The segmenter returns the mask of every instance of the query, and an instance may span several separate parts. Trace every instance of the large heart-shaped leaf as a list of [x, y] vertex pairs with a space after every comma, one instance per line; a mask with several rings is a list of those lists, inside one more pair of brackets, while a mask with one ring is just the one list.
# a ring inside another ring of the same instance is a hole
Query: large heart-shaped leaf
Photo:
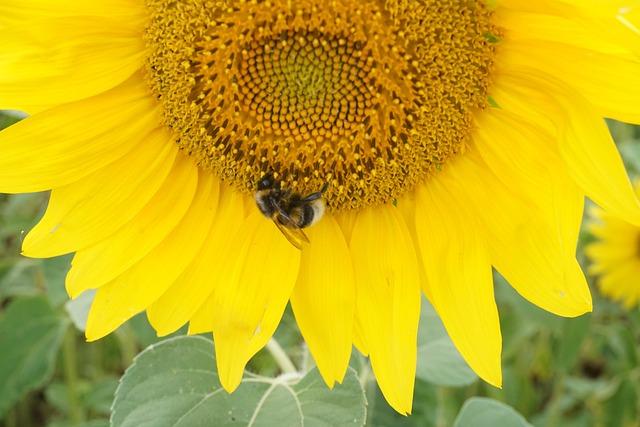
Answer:
[[486, 398], [471, 398], [465, 402], [454, 424], [454, 427], [533, 427], [527, 422], [525, 418], [508, 405], [492, 399]]
[[363, 426], [365, 418], [366, 403], [363, 391], [353, 370], [349, 369], [343, 383], [330, 390], [323, 382], [317, 370], [313, 370], [303, 377], [299, 375], [284, 375], [277, 378], [268, 378], [246, 373], [242, 383], [234, 393], [229, 394], [221, 387], [216, 369], [213, 341], [197, 336], [184, 337], [170, 339], [149, 347], [139, 355], [123, 377], [117, 391], [113, 407], [112, 422], [113, 427], [136, 426], [172, 427], [201, 425], [230, 426], [246, 425], [259, 426]]

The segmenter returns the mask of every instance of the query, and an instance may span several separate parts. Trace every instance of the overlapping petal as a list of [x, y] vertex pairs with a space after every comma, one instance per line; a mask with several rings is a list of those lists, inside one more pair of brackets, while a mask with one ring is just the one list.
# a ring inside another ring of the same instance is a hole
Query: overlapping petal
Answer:
[[557, 235], [558, 242], [564, 248], [563, 252], [572, 258], [575, 253], [584, 203], [584, 193], [580, 191], [571, 178], [559, 153], [553, 136], [543, 128], [532, 123], [524, 116], [503, 110], [491, 109], [476, 117], [477, 129], [474, 137], [478, 140], [475, 145], [490, 169], [503, 183], [518, 195], [522, 195], [528, 205], [541, 210], [542, 218]]
[[392, 205], [366, 209], [358, 213], [351, 235], [349, 247], [352, 255], [356, 287], [356, 312], [365, 346], [368, 350], [373, 370], [384, 396], [392, 407], [402, 414], [410, 413], [417, 357], [417, 329], [420, 307], [420, 297], [418, 263], [409, 231], [399, 210]]
[[533, 2], [525, 0], [499, 0], [499, 5], [508, 7], [520, 11], [559, 16], [572, 20], [579, 25], [611, 43], [623, 47], [636, 56], [640, 58], [640, 46], [638, 42], [640, 35], [640, 2], [636, 0], [542, 0]]
[[519, 10], [500, 7], [495, 11], [496, 19], [505, 30], [505, 42], [526, 40], [561, 43], [568, 47], [575, 47], [600, 52], [626, 56], [629, 52], [626, 48], [604, 37], [599, 33], [571, 19], [570, 17], [543, 13], [531, 13]]
[[249, 359], [263, 347], [272, 336], [280, 320], [294, 287], [300, 264], [300, 251], [288, 242], [274, 224], [255, 211], [244, 222], [222, 255], [222, 268], [218, 273], [218, 283], [214, 289], [213, 320], [213, 334], [215, 342], [218, 370], [223, 387], [230, 392], [236, 389], [241, 380], [244, 368]]
[[558, 150], [571, 176], [584, 193], [605, 209], [620, 216], [633, 223], [640, 224], [640, 203], [634, 193], [619, 154], [604, 122], [589, 103], [574, 89], [550, 75], [531, 69], [524, 68], [516, 70], [502, 70], [500, 79], [492, 89], [496, 100], [501, 107], [510, 111], [518, 111], [531, 112], [533, 117], [540, 117], [546, 127], [558, 136]]
[[126, 19], [131, 20], [138, 16], [141, 18], [144, 14], [144, 9], [142, 3], [132, 0], [108, 0], [94, 1], [58, 0], [54, 2], [47, 0], [3, 0], [0, 4], [0, 27], [10, 25], [17, 22], [44, 18], [70, 16], [90, 16], [128, 18]]
[[[472, 369], [488, 383], [500, 387], [502, 382], [500, 362], [501, 348], [501, 336], [497, 309], [494, 296], [490, 254], [484, 227], [474, 210], [469, 209], [467, 194], [476, 190], [468, 181], [463, 182], [470, 188], [464, 188], [446, 169], [416, 191], [416, 232], [432, 295], [431, 301], [443, 322], [453, 342]], [[468, 161], [466, 155], [455, 161], [450, 167], [452, 171], [461, 168], [460, 162]]]
[[[569, 177], [551, 136], [545, 131], [506, 111], [490, 111], [478, 117], [477, 146], [486, 165], [472, 152], [466, 153], [471, 162], [462, 161], [453, 172], [461, 176], [459, 181], [482, 183], [469, 193], [492, 237], [489, 242], [493, 264], [519, 293], [533, 303], [556, 314], [573, 317], [591, 310], [591, 297], [583, 274], [575, 275], [570, 262], [574, 260], [583, 206], [584, 196]], [[494, 127], [499, 122], [500, 128]]]
[[[499, 181], [483, 161], [470, 151], [466, 156], [458, 161], [452, 172], [459, 182], [478, 183], [477, 185], [469, 185], [468, 199], [491, 237], [488, 242], [492, 263], [518, 292], [533, 303], [556, 314], [573, 317], [591, 310], [591, 298], [584, 277], [575, 275], [570, 262], [575, 259], [575, 239], [562, 234], [557, 226], [552, 212], [546, 212], [540, 208], [540, 201], [546, 196], [542, 193], [537, 196], [520, 191], [519, 183], [515, 179], [509, 184]], [[566, 223], [566, 228], [571, 234], [571, 228], [577, 228], [581, 222], [579, 216], [574, 223]], [[564, 246], [573, 246], [573, 252]]]
[[[339, 212], [334, 216], [341, 229], [343, 235], [347, 244], [350, 240], [352, 231], [357, 218], [356, 212], [351, 211]], [[363, 356], [369, 356], [369, 351], [365, 341], [361, 320], [356, 316], [353, 327], [353, 344]]]
[[291, 303], [297, 322], [322, 376], [329, 387], [333, 387], [335, 382], [341, 382], [346, 372], [352, 350], [356, 292], [350, 252], [341, 230], [333, 216], [327, 215], [317, 225], [308, 229], [307, 234], [312, 243], [303, 248], [297, 282], [291, 297]]
[[[183, 155], [176, 157], [178, 153], [177, 147], [167, 144], [164, 132], [158, 131], [150, 133], [144, 142], [137, 145], [132, 151], [131, 155], [126, 156], [115, 165], [110, 165], [93, 173], [81, 180], [52, 191], [47, 211], [41, 220], [27, 235], [23, 244], [23, 254], [33, 257], [49, 257], [72, 252], [91, 246], [108, 237], [134, 217], [137, 213], [153, 204], [152, 199], [158, 192], [186, 182], [186, 175], [171, 170], [186, 170], [185, 163], [193, 163]], [[185, 194], [189, 188], [186, 185]]]
[[[182, 210], [183, 218], [170, 232], [165, 239], [136, 264], [110, 282], [98, 288], [87, 322], [86, 336], [89, 341], [101, 338], [111, 332], [134, 315], [146, 309], [169, 287], [191, 262], [204, 242], [204, 235], [194, 231], [193, 224], [202, 221], [202, 216], [216, 208], [218, 195], [216, 184], [211, 177], [202, 176], [194, 183], [188, 183], [194, 186], [197, 182], [197, 192], [185, 192], [193, 196], [193, 200], [182, 200], [182, 206], [188, 207], [185, 213], [183, 209], [175, 211], [178, 215]], [[148, 223], [158, 219], [158, 216], [150, 215], [133, 222], [128, 226], [142, 229]], [[170, 203], [174, 200], [180, 200], [174, 192], [168, 191], [162, 195]], [[188, 171], [193, 176], [195, 171], [189, 167]], [[168, 207], [166, 202], [164, 208]]]
[[[168, 252], [180, 252], [173, 255], [176, 262], [191, 257], [206, 234], [201, 231], [210, 224], [209, 211], [216, 209], [218, 184], [199, 174], [198, 179], [199, 183], [197, 189], [193, 184], [191, 173], [183, 175], [188, 178], [187, 187], [183, 189], [179, 199], [174, 200], [166, 199], [170, 192], [156, 194], [157, 201], [149, 204], [125, 225], [105, 239], [96, 244], [76, 253], [66, 280], [67, 291], [74, 298], [88, 286], [96, 288], [111, 281], [137, 263], [144, 261], [146, 268], [158, 261]], [[194, 196], [194, 201], [190, 205], [181, 205], [169, 210], [170, 204], [190, 196]], [[181, 179], [181, 173], [177, 173], [169, 178]], [[200, 200], [205, 196], [215, 200]]]
[[557, 42], [548, 42], [537, 40], [524, 40], [520, 41], [505, 41], [500, 59], [502, 67], [512, 68], [525, 66], [538, 69], [568, 82], [584, 96], [596, 108], [599, 117], [606, 117], [628, 122], [640, 122], [640, 112], [636, 107], [640, 92], [640, 59], [628, 59], [620, 56], [619, 52], [612, 53], [598, 52], [588, 48], [582, 48]]
[[60, 106], [25, 119], [0, 132], [0, 191], [7, 193], [34, 192], [58, 188], [79, 180], [101, 168], [120, 159], [138, 144], [131, 144], [157, 126], [158, 116], [156, 105], [139, 79], [133, 79], [120, 87], [81, 101]]
[[[201, 250], [184, 272], [147, 310], [149, 321], [160, 336], [166, 335], [173, 332], [192, 319], [207, 299], [217, 297], [213, 293], [220, 282], [220, 272], [228, 267], [223, 263], [224, 254], [244, 220], [242, 204], [242, 197], [224, 185], [220, 183], [220, 198], [221, 208], [216, 213], [206, 212], [193, 225], [194, 232], [202, 233], [205, 237]], [[211, 331], [213, 327], [212, 313], [209, 313], [207, 331]]]
[[32, 114], [44, 106], [53, 106], [90, 97], [115, 87], [126, 80], [143, 66], [145, 46], [140, 29], [120, 20], [85, 15], [81, 20], [76, 17], [60, 17], [31, 20], [0, 29], [0, 39], [4, 40], [0, 46], [0, 108], [24, 110]]

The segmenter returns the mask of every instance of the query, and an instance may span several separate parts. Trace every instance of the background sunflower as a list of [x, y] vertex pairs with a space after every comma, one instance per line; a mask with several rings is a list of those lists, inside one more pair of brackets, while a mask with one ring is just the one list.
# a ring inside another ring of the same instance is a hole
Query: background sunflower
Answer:
[[[625, 308], [630, 309], [637, 305], [640, 301], [640, 227], [630, 223], [595, 206], [590, 206], [588, 210], [589, 215], [587, 227], [594, 240], [585, 247], [585, 252], [590, 261], [587, 272], [597, 277], [596, 281], [599, 291], [605, 296], [622, 303]], [[620, 144], [629, 168], [637, 176], [640, 171], [638, 167], [640, 158], [636, 145], [632, 142]], [[636, 193], [640, 193], [640, 180], [636, 179], [634, 185]], [[633, 132], [629, 131], [628, 137], [633, 137]]]

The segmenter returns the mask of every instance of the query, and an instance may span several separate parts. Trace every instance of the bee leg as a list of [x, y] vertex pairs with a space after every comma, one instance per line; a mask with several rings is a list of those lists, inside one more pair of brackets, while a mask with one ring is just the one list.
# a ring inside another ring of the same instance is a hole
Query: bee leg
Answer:
[[328, 189], [329, 183], [327, 182], [322, 188], [319, 192], [313, 193], [300, 200], [303, 202], [307, 202], [311, 201], [316, 200], [322, 197], [323, 193]]

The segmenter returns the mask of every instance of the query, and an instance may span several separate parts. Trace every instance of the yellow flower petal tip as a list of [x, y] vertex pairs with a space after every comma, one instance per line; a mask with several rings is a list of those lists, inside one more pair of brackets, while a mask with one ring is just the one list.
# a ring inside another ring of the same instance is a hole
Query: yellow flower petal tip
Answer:
[[240, 374], [236, 373], [228, 372], [222, 373], [221, 374], [219, 370], [219, 376], [221, 384], [225, 390], [229, 393], [233, 393], [241, 383], [242, 378], [245, 371], [241, 371]]
[[87, 323], [87, 340], [100, 339], [143, 310], [159, 334], [167, 334], [189, 322], [189, 333], [213, 332], [221, 383], [230, 393], [239, 386], [245, 365], [271, 338], [289, 301], [308, 347], [330, 389], [344, 377], [353, 345], [370, 358], [375, 376], [390, 405], [402, 414], [410, 414], [417, 354], [416, 336], [423, 288], [465, 360], [487, 382], [499, 388], [501, 335], [491, 273], [494, 266], [523, 297], [551, 313], [571, 317], [593, 310], [591, 296], [575, 256], [585, 195], [606, 210], [590, 228], [599, 241], [587, 248], [601, 290], [631, 306], [639, 300], [626, 281], [640, 273], [638, 263], [625, 263], [637, 247], [627, 222], [640, 227], [640, 206], [602, 117], [640, 123], [640, 85], [630, 85], [640, 74], [640, 42], [636, 14], [604, 2], [494, 0], [412, 2], [371, 0], [235, 2], [232, 9], [207, 0], [185, 0], [179, 9], [172, 0], [114, 3], [53, 2], [42, 8], [0, 7], [0, 108], [23, 109], [32, 116], [0, 132], [0, 192], [15, 193], [52, 190], [46, 214], [24, 240], [23, 255], [37, 257], [76, 253], [66, 286], [73, 298], [89, 288], [98, 289]]

